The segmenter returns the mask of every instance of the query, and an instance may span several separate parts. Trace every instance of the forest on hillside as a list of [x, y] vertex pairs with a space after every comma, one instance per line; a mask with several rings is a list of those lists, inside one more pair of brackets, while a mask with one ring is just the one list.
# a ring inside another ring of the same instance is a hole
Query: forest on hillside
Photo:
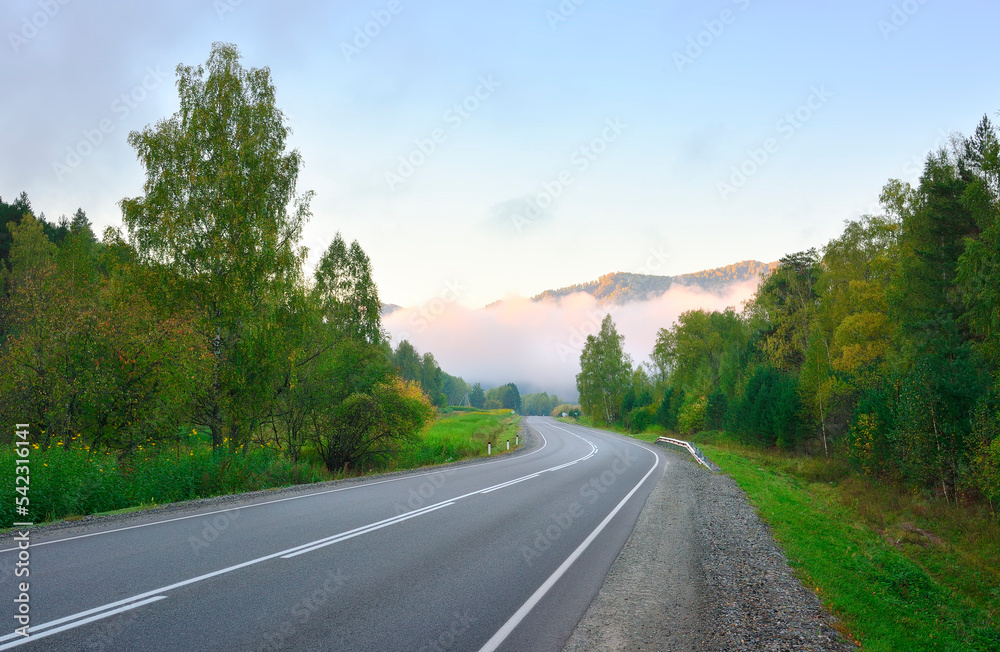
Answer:
[[765, 277], [753, 298], [740, 310], [684, 312], [674, 325], [660, 329], [649, 363], [636, 366], [622, 350], [622, 339], [608, 315], [599, 333], [587, 338], [577, 382], [583, 412], [595, 419], [640, 431], [653, 424], [684, 433], [712, 430], [729, 430], [745, 442], [822, 455], [844, 457], [865, 474], [895, 479], [955, 503], [964, 498], [1000, 502], [1000, 143], [995, 126], [985, 116], [970, 137], [955, 137], [950, 148], [929, 154], [917, 185], [890, 180], [880, 194], [881, 213], [846, 222], [843, 233], [821, 248], [789, 254]]
[[729, 284], [760, 279], [777, 264], [748, 260], [717, 268], [673, 276], [663, 276], [647, 274], [619, 272], [604, 275], [594, 281], [546, 291], [533, 297], [532, 301], [557, 300], [575, 293], [588, 293], [603, 304], [616, 304], [620, 305], [634, 301], [644, 301], [658, 297], [676, 285], [694, 288], [704, 292], [723, 292]]

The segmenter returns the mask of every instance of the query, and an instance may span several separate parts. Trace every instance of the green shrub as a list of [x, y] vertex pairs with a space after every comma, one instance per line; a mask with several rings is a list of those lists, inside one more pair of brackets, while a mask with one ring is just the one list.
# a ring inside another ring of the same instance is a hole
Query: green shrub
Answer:
[[697, 396], [693, 394], [689, 394], [680, 409], [678, 416], [678, 430], [683, 433], [690, 434], [704, 429], [706, 412], [708, 402], [706, 397]]
[[654, 423], [655, 416], [655, 412], [651, 405], [639, 408], [634, 408], [626, 415], [625, 424], [627, 429], [633, 433], [640, 433], [644, 431]]

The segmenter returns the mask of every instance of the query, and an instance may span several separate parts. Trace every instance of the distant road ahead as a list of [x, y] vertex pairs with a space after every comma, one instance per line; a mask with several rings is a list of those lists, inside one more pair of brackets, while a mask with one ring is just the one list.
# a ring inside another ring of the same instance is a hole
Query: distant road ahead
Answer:
[[559, 650], [593, 598], [630, 533], [646, 499], [663, 472], [665, 457], [643, 443], [537, 416], [527, 421], [542, 442], [530, 453], [431, 472], [392, 477], [282, 498], [261, 498], [231, 507], [205, 508], [204, 512], [94, 528], [75, 534], [34, 535], [30, 565], [32, 634], [27, 640], [13, 634], [15, 552], [7, 541], [0, 552], [0, 575], [4, 576], [1, 613], [6, 612], [0, 650], [19, 646], [23, 650], [530, 650]]

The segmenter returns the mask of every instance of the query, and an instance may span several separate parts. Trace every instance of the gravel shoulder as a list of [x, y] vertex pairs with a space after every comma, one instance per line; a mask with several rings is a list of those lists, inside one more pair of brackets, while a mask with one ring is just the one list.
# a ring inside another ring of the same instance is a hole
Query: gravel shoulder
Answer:
[[822, 608], [818, 598], [793, 575], [784, 555], [746, 497], [732, 479], [697, 466], [688, 455], [661, 446], [668, 462], [663, 476], [651, 494], [630, 537], [607, 576], [604, 584], [564, 647], [567, 652], [627, 650], [696, 651], [820, 650], [845, 651], [856, 649], [834, 629], [835, 619]]

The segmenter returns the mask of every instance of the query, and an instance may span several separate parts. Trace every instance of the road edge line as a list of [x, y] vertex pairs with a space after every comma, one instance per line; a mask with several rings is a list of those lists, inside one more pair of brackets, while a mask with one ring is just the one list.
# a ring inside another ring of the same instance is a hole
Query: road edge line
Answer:
[[660, 465], [660, 456], [653, 451], [649, 451], [654, 453], [655, 462], [643, 477], [590, 534], [528, 599], [480, 649], [479, 652], [494, 652], [506, 639], [528, 614], [583, 553], [645, 482], [649, 477]]

